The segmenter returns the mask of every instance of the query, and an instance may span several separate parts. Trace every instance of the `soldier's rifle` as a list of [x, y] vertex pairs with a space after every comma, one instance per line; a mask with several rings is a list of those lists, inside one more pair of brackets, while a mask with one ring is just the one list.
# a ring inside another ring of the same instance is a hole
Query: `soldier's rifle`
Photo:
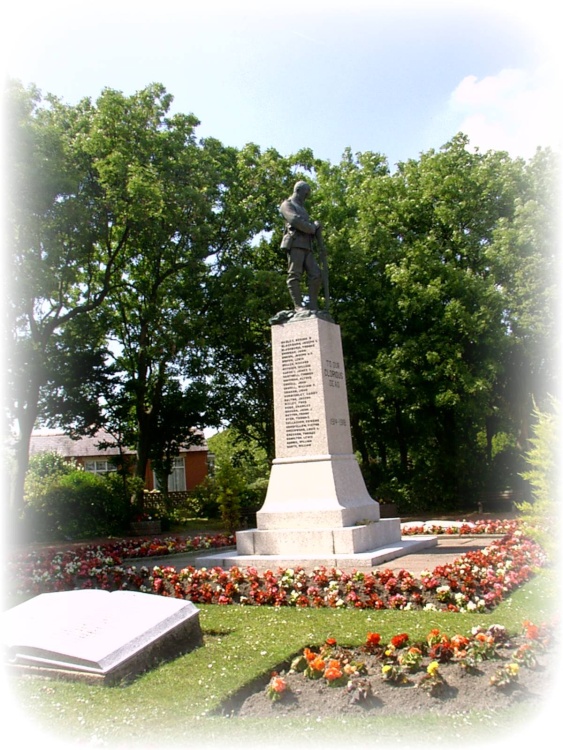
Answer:
[[328, 314], [329, 311], [329, 302], [330, 304], [329, 289], [328, 264], [326, 247], [322, 235], [320, 227], [315, 234], [315, 238], [319, 252], [319, 254], [325, 301], [325, 309]]

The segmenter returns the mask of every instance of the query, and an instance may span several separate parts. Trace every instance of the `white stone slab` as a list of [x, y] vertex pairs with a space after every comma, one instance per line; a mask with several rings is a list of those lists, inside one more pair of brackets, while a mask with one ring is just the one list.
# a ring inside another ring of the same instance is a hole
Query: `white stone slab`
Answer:
[[400, 519], [396, 518], [356, 526], [327, 528], [279, 529], [266, 530], [254, 529], [237, 532], [237, 550], [238, 554], [265, 555], [312, 555], [353, 554], [375, 549], [397, 541], [401, 538]]
[[319, 555], [303, 553], [292, 555], [250, 555], [240, 554], [236, 551], [219, 551], [197, 558], [196, 563], [197, 567], [204, 568], [218, 567], [228, 569], [235, 566], [240, 568], [253, 567], [260, 571], [293, 568], [299, 567], [309, 571], [316, 567], [337, 568], [349, 570], [368, 571], [387, 562], [406, 555], [418, 553], [437, 545], [437, 536], [422, 536], [403, 538], [395, 542], [385, 545], [378, 549], [352, 554]]
[[354, 454], [341, 455], [310, 456], [293, 459], [275, 459], [272, 466], [265, 502], [256, 516], [259, 529], [307, 528], [313, 530], [323, 526], [341, 527], [376, 521], [380, 518], [379, 504], [370, 497]]
[[42, 594], [9, 610], [2, 615], [2, 639], [11, 664], [61, 672], [73, 672], [105, 678], [120, 678], [126, 674], [134, 674], [149, 666], [156, 654], [161, 657], [189, 650], [201, 642], [199, 612], [192, 602], [138, 592], [120, 591], [112, 592], [91, 589], [75, 591]]

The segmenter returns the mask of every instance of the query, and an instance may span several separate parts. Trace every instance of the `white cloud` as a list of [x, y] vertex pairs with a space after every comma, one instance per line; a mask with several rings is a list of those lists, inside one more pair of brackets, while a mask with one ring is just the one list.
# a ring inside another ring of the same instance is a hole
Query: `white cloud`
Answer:
[[457, 130], [467, 134], [472, 145], [483, 149], [507, 150], [513, 157], [520, 156], [527, 158], [531, 157], [538, 146], [561, 149], [561, 132], [560, 107], [556, 96], [552, 69], [546, 66], [535, 70], [505, 69], [496, 74], [479, 79], [473, 75], [466, 76], [451, 94], [449, 102], [449, 115], [457, 122]]

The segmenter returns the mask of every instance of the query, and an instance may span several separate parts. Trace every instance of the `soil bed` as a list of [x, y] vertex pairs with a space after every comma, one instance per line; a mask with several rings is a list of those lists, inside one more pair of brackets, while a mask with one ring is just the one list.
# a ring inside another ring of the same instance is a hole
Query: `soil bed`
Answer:
[[419, 686], [431, 660], [426, 656], [417, 672], [405, 674], [406, 681], [398, 685], [382, 678], [382, 660], [360, 648], [348, 650], [352, 660], [365, 663], [366, 673], [348, 683], [356, 687], [332, 686], [324, 679], [310, 679], [303, 673], [290, 672], [288, 664], [278, 670], [288, 686], [278, 701], [272, 701], [265, 691], [271, 676], [265, 677], [250, 693], [248, 688], [232, 698], [222, 711], [223, 715], [260, 718], [279, 716], [295, 717], [364, 716], [396, 716], [429, 713], [456, 715], [477, 711], [491, 710], [500, 711], [519, 705], [530, 707], [537, 706], [548, 697], [553, 676], [548, 651], [541, 652], [533, 669], [520, 664], [517, 680], [504, 687], [499, 687], [490, 683], [490, 679], [499, 668], [511, 663], [511, 658], [516, 649], [525, 642], [524, 637], [515, 637], [498, 649], [498, 658], [482, 661], [470, 669], [464, 668], [459, 662], [451, 661], [439, 664], [439, 671], [444, 681], [431, 691]]

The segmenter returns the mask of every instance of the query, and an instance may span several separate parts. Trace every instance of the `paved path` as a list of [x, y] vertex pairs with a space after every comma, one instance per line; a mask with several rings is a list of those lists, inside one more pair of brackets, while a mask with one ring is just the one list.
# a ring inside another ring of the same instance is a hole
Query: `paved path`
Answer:
[[397, 571], [404, 568], [417, 577], [424, 570], [433, 570], [436, 566], [451, 562], [468, 552], [481, 549], [489, 545], [493, 539], [489, 536], [476, 536], [472, 537], [466, 536], [438, 536], [437, 544], [418, 553], [397, 558], [380, 567]]
[[[438, 536], [436, 545], [424, 549], [417, 553], [404, 555], [372, 568], [375, 569], [390, 569], [394, 571], [405, 569], [416, 576], [425, 570], [432, 570], [437, 566], [452, 562], [466, 552], [481, 549], [489, 545], [494, 537], [481, 535], [471, 536]], [[184, 553], [156, 558], [145, 558], [141, 560], [129, 561], [136, 565], [144, 565], [150, 568], [154, 566], [172, 567], [178, 570], [194, 565], [196, 558], [201, 559], [206, 553], [199, 552], [195, 553]]]

